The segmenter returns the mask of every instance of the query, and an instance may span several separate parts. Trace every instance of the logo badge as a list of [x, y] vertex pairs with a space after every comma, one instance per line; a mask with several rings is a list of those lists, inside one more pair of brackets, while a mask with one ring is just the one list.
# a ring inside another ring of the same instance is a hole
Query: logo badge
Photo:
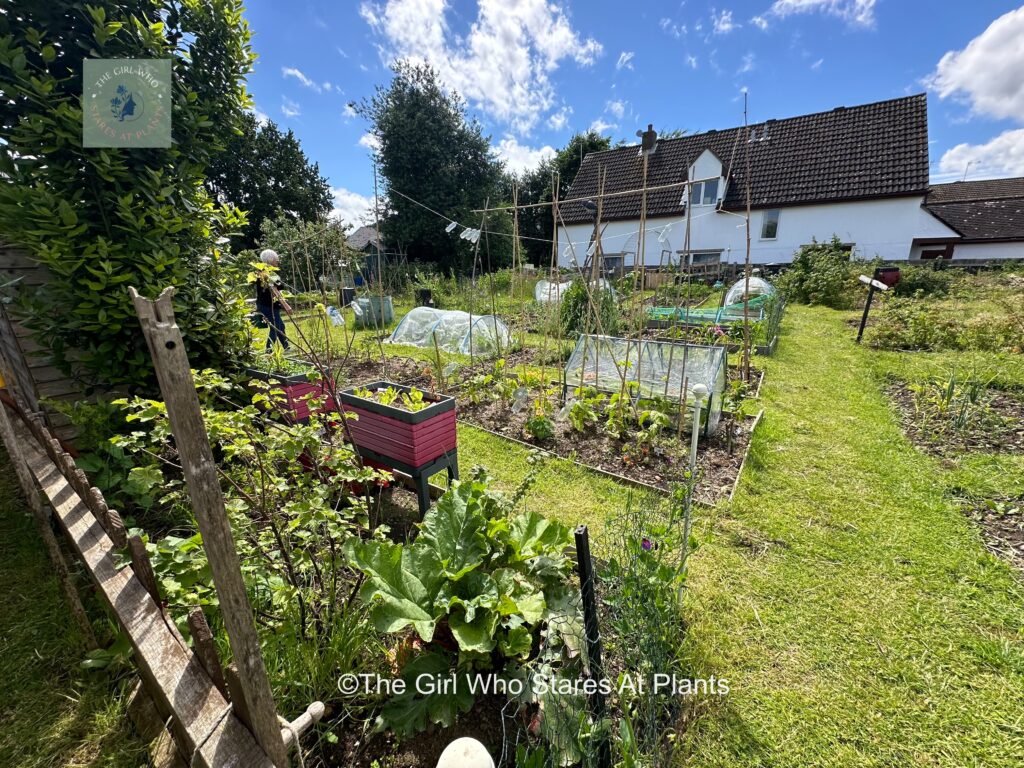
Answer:
[[83, 69], [83, 147], [165, 148], [171, 146], [171, 59], [85, 59]]

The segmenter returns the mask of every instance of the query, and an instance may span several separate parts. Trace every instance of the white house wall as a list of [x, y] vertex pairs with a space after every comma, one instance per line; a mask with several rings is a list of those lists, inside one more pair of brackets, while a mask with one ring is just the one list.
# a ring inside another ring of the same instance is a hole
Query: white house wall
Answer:
[[[914, 238], [957, 238], [958, 234], [923, 209], [921, 196], [782, 208], [776, 240], [765, 240], [760, 237], [763, 211], [753, 211], [751, 217], [751, 257], [753, 264], [789, 263], [798, 249], [813, 240], [826, 241], [837, 235], [842, 242], [854, 244], [856, 256], [864, 259], [908, 260]], [[717, 211], [714, 206], [694, 206], [691, 215], [690, 251], [722, 251], [722, 263], [742, 263], [745, 253], [744, 215]], [[651, 219], [647, 221], [644, 264], [655, 267], [666, 263], [665, 251], [671, 251], [677, 264], [675, 252], [683, 250], [686, 226], [685, 217]], [[625, 252], [624, 265], [635, 264], [632, 254], [638, 251], [639, 219], [606, 223], [602, 229], [602, 249], [607, 256]], [[573, 252], [579, 264], [584, 264], [593, 229], [593, 224], [580, 224], [558, 229], [559, 266], [570, 267]]]
[[1024, 260], [1024, 242], [1005, 242], [1003, 243], [967, 243], [955, 245], [952, 260], [955, 261], [959, 260], [1018, 259]]

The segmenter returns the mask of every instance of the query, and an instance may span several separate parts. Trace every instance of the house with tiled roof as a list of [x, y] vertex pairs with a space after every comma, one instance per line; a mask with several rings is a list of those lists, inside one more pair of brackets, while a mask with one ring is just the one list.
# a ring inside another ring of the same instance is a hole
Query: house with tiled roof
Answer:
[[[977, 230], [961, 231], [955, 209], [938, 206], [973, 205], [976, 200], [928, 203], [930, 194], [926, 95], [917, 95], [734, 128], [660, 139], [650, 125], [640, 144], [587, 154], [560, 209], [558, 254], [562, 267], [585, 263], [597, 237], [605, 269], [628, 268], [643, 262], [648, 267], [680, 265], [688, 252], [693, 263], [743, 263], [746, 247], [746, 206], [749, 186], [751, 257], [755, 264], [787, 264], [801, 246], [837, 236], [859, 258], [895, 261], [933, 257], [934, 244], [955, 244], [950, 254], [960, 255], [958, 243], [980, 241]], [[641, 209], [647, 219], [644, 234], [640, 233]], [[980, 230], [991, 222], [975, 217]], [[1001, 209], [1008, 213], [1013, 206], [1000, 204]]]
[[920, 239], [915, 243], [915, 253], [925, 259], [992, 259], [997, 258], [1024, 259], [1024, 177], [979, 181], [963, 181], [931, 186], [924, 204], [926, 209], [956, 233], [956, 238]]

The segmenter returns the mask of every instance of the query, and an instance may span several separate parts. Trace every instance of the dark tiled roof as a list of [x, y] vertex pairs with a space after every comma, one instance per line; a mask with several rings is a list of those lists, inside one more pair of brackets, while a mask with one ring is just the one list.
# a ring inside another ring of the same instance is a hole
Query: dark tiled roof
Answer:
[[377, 232], [375, 227], [364, 225], [355, 230], [346, 240], [346, 245], [354, 250], [364, 250], [368, 245], [376, 246], [377, 240]]
[[931, 213], [969, 240], [1024, 240], [1024, 197], [982, 200], [932, 204], [926, 206]]
[[[759, 208], [875, 197], [923, 194], [928, 190], [928, 148], [926, 95], [919, 95], [751, 125], [750, 153], [752, 206]], [[745, 156], [744, 127], [660, 140], [648, 166], [648, 187], [685, 181], [688, 168], [706, 148], [723, 162], [723, 175], [731, 177], [723, 207], [733, 210], [745, 208]], [[566, 198], [587, 198], [597, 193], [599, 168], [606, 171], [605, 193], [641, 188], [642, 166], [638, 144], [587, 155]], [[647, 216], [671, 216], [683, 213], [681, 187], [648, 194]], [[605, 199], [602, 220], [639, 218], [640, 194]], [[590, 222], [593, 216], [578, 203], [567, 203], [560, 209], [566, 223]]]
[[988, 200], [1017, 197], [1024, 197], [1024, 177], [1016, 177], [978, 181], [963, 181], [931, 186], [927, 198], [927, 203], [943, 203], [982, 200]]

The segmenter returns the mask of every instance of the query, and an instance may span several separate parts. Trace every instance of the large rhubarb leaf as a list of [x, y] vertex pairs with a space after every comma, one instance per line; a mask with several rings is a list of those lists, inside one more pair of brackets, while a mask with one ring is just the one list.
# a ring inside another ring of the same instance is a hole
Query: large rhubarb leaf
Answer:
[[449, 579], [458, 580], [481, 565], [489, 551], [485, 533], [487, 522], [484, 505], [478, 493], [474, 493], [474, 483], [466, 482], [457, 485], [441, 497], [436, 506], [425, 514], [417, 544], [432, 547], [440, 564], [442, 574]]
[[450, 676], [450, 663], [447, 657], [437, 653], [428, 652], [410, 661], [402, 671], [402, 678], [406, 684], [406, 691], [390, 699], [382, 708], [378, 726], [391, 730], [400, 738], [425, 729], [430, 721], [448, 728], [453, 725], [459, 712], [469, 712], [475, 700], [465, 675], [460, 675], [457, 679]]
[[508, 542], [514, 553], [514, 561], [521, 561], [543, 556], [548, 556], [559, 559], [570, 542], [569, 531], [565, 526], [545, 518], [534, 511], [516, 516], [512, 521], [510, 528]]
[[378, 631], [392, 633], [412, 625], [423, 640], [428, 642], [432, 639], [438, 613], [434, 608], [434, 601], [443, 582], [439, 563], [432, 549], [415, 544], [404, 546], [385, 542], [352, 542], [346, 549], [351, 562], [368, 577], [360, 593], [362, 599], [372, 605], [371, 617]]

